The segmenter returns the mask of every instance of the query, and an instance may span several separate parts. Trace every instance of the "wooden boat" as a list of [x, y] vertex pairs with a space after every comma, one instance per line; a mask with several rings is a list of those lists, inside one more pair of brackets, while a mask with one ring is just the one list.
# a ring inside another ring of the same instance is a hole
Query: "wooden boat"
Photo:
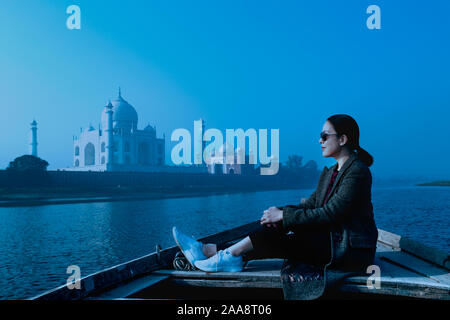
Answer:
[[[216, 273], [207, 273], [199, 271], [178, 271], [173, 268], [173, 260], [179, 249], [175, 246], [161, 251], [158, 247], [155, 252], [137, 259], [103, 270], [80, 279], [81, 289], [70, 289], [65, 285], [31, 298], [33, 300], [62, 300], [87, 299], [91, 300], [168, 299], [245, 299], [249, 297], [253, 299], [283, 299], [282, 285], [280, 271], [283, 259], [249, 260], [243, 272], [231, 273], [222, 272]], [[338, 286], [324, 295], [321, 299], [354, 299], [401, 298], [450, 299], [450, 260], [448, 254], [421, 244], [417, 242], [383, 230], [379, 230], [376, 258], [374, 264], [380, 266], [379, 289], [368, 285], [368, 279], [372, 274], [354, 276], [347, 278]], [[230, 244], [244, 237], [257, 226], [258, 221], [199, 239], [203, 242], [222, 244]]]

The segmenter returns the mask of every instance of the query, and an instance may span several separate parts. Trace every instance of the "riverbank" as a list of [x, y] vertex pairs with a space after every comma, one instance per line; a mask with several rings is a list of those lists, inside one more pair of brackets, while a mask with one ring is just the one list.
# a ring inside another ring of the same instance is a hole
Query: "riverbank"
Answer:
[[171, 188], [139, 187], [119, 187], [97, 188], [28, 188], [0, 189], [0, 207], [11, 207], [36, 206], [60, 204], [82, 203], [103, 202], [145, 200], [194, 197], [238, 193], [246, 193], [259, 191], [282, 190], [286, 190], [295, 189], [292, 187], [266, 187], [256, 186], [253, 188], [236, 186], [232, 188], [220, 186], [195, 186], [175, 189]]
[[450, 181], [435, 181], [433, 182], [418, 184], [418, 186], [450, 186]]

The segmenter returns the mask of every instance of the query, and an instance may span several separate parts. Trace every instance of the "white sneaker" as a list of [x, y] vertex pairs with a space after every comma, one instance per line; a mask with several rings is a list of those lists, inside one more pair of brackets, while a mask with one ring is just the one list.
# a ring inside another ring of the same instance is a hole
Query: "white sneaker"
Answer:
[[236, 257], [232, 255], [230, 251], [227, 249], [220, 251], [215, 255], [205, 260], [199, 260], [195, 262], [195, 266], [199, 269], [206, 272], [239, 272], [243, 270], [243, 261], [241, 256]]
[[183, 254], [192, 266], [194, 266], [194, 263], [198, 260], [203, 260], [208, 258], [204, 254], [202, 249], [204, 244], [178, 231], [176, 227], [173, 227], [172, 231], [174, 239], [178, 246], [181, 250]]

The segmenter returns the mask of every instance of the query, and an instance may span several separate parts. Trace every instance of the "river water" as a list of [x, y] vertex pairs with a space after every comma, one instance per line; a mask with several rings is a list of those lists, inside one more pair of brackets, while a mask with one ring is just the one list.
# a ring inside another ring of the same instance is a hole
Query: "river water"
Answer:
[[[0, 299], [19, 299], [28, 298], [66, 283], [68, 266], [75, 265], [80, 267], [82, 277], [105, 268], [154, 252], [156, 243], [164, 247], [175, 245], [170, 232], [172, 226], [176, 225], [182, 230], [196, 237], [201, 237], [244, 224], [259, 219], [263, 211], [270, 206], [279, 206], [298, 203], [300, 198], [309, 196], [313, 190], [283, 190], [184, 198], [120, 202], [87, 203], [28, 207], [0, 208]], [[411, 238], [433, 247], [450, 252], [450, 188], [408, 186], [406, 187], [381, 187], [373, 189], [373, 200], [376, 224], [379, 228]]]

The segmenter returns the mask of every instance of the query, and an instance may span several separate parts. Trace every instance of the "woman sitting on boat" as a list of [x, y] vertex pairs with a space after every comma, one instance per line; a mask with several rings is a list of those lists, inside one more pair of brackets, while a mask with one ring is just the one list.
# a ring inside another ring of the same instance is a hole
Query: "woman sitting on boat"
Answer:
[[362, 271], [373, 262], [378, 234], [374, 219], [371, 198], [372, 177], [369, 168], [373, 162], [372, 156], [359, 145], [359, 128], [355, 120], [347, 115], [334, 115], [329, 117], [323, 126], [319, 141], [323, 157], [333, 157], [337, 163], [329, 169], [325, 167], [320, 177], [317, 188], [309, 198], [296, 205], [289, 205], [282, 207], [271, 207], [265, 210], [260, 220], [260, 227], [245, 238], [227, 248], [218, 251], [217, 246], [213, 244], [203, 244], [173, 228], [173, 237], [189, 262], [197, 268], [206, 272], [237, 272], [243, 270], [243, 254], [249, 259], [285, 258], [316, 265], [325, 265], [330, 263], [339, 268]]

